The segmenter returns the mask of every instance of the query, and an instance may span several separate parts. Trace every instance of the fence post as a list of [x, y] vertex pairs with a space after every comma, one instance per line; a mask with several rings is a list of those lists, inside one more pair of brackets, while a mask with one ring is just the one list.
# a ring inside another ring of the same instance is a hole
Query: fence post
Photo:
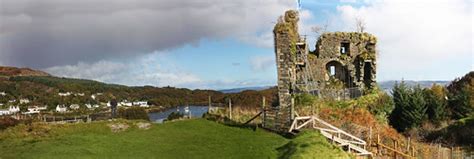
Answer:
[[294, 120], [295, 116], [294, 109], [294, 104], [295, 102], [293, 96], [291, 99], [291, 107], [290, 111], [291, 117], [290, 115], [291, 120]]
[[232, 119], [232, 105], [230, 97], [229, 100], [229, 119]]
[[212, 110], [211, 105], [211, 97], [209, 94], [208, 99], [208, 113], [211, 113], [211, 108]]
[[[397, 150], [398, 150], [397, 145], [397, 141], [396, 140], [392, 141], [394, 142], [394, 150]], [[397, 158], [397, 154], [396, 151], [394, 151], [393, 154], [394, 154], [394, 158], [396, 159]]]

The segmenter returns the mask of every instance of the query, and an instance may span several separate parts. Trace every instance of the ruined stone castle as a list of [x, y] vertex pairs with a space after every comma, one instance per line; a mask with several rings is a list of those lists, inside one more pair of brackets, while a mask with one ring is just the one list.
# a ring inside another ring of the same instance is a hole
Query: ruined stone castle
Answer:
[[291, 95], [301, 93], [309, 93], [321, 97], [325, 97], [341, 99], [345, 99], [357, 97], [361, 95], [363, 90], [368, 90], [373, 88], [376, 84], [376, 45], [377, 41], [376, 37], [367, 33], [353, 32], [345, 32], [323, 33], [319, 38], [315, 46], [316, 50], [310, 51], [305, 38], [301, 38], [298, 32], [298, 12], [290, 10], [285, 13], [284, 17], [280, 18], [274, 29], [275, 52], [276, 54], [278, 77], [278, 86], [280, 106], [286, 107], [292, 104]]

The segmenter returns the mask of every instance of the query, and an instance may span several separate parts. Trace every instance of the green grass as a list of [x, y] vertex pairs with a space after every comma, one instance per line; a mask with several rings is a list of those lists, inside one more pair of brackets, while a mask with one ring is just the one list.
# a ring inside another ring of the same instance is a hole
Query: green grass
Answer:
[[[153, 124], [151, 128], [147, 130], [139, 129], [133, 124], [137, 122], [123, 120], [112, 122], [97, 122], [86, 124], [44, 125], [36, 124], [32, 126], [20, 125], [0, 132], [0, 159], [15, 158], [118, 158], [201, 158], [209, 159], [218, 158], [243, 158], [247, 159], [256, 158], [260, 159], [271, 158], [288, 158], [284, 151], [291, 142], [306, 144], [306, 138], [297, 138], [291, 141], [279, 135], [258, 129], [254, 131], [251, 129], [226, 126], [215, 122], [201, 119], [158, 124]], [[316, 146], [309, 146], [312, 150], [302, 150], [305, 148], [297, 148], [296, 154], [302, 155], [307, 154], [316, 153], [328, 150], [326, 154], [341, 153], [330, 145], [320, 136], [316, 136], [318, 142], [312, 142], [307, 144], [324, 144]], [[107, 125], [118, 122], [127, 124], [131, 127], [122, 132], [113, 133]], [[307, 158], [313, 158], [319, 155], [311, 155]]]
[[312, 158], [310, 159], [329, 158], [334, 158], [343, 159], [350, 158], [350, 156], [339, 148], [327, 142], [327, 141], [319, 132], [313, 131], [306, 131], [301, 133], [294, 139], [284, 146], [279, 148], [280, 154], [280, 158], [303, 159]]

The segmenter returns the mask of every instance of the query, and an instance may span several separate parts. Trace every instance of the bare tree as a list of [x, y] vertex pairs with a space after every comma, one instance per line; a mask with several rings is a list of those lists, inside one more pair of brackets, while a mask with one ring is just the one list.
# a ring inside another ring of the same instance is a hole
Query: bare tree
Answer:
[[311, 31], [315, 33], [316, 33], [316, 35], [317, 37], [326, 32], [327, 32], [328, 27], [328, 23], [330, 22], [326, 21], [324, 25], [320, 26], [321, 25], [316, 25], [312, 27], [311, 26]]
[[364, 19], [360, 17], [357, 17], [355, 21], [356, 23], [356, 31], [362, 33], [365, 31], [366, 27], [366, 23]]

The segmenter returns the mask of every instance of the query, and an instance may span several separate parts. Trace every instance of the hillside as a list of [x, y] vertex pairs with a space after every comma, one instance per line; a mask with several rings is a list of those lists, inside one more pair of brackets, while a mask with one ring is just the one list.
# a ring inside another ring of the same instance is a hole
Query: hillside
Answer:
[[7, 76], [51, 76], [47, 73], [42, 71], [35, 70], [28, 68], [22, 68], [10, 67], [0, 66], [0, 75]]
[[[305, 145], [310, 146], [316, 145], [320, 153], [311, 154], [317, 158], [327, 155], [348, 157], [345, 153], [329, 144], [321, 135], [304, 136], [300, 139], [287, 139], [279, 135], [259, 129], [255, 132], [251, 129], [231, 127], [202, 119], [172, 122], [163, 124], [152, 124], [149, 129], [138, 129], [138, 121], [120, 121], [57, 125], [44, 125], [37, 123], [30, 125], [21, 125], [9, 129], [0, 134], [0, 158], [118, 158], [236, 158], [287, 158], [293, 155], [300, 155], [311, 152], [306, 150]], [[109, 125], [121, 124], [130, 126], [125, 130], [113, 133]], [[311, 141], [306, 139], [311, 136]]]
[[[49, 109], [53, 109], [59, 104], [63, 104], [67, 105], [74, 104], [97, 104], [107, 102], [114, 98], [120, 101], [123, 100], [133, 101], [142, 100], [148, 101], [151, 105], [167, 107], [190, 104], [191, 105], [208, 105], [210, 95], [213, 103], [227, 103], [228, 98], [231, 98], [234, 106], [239, 107], [257, 107], [261, 105], [262, 96], [266, 97], [268, 103], [272, 103], [276, 98], [276, 89], [273, 88], [259, 91], [248, 90], [237, 93], [224, 93], [219, 91], [209, 90], [192, 90], [184, 88], [164, 87], [161, 88], [150, 86], [131, 87], [113, 84], [108, 84], [91, 80], [65, 78], [53, 77], [39, 71], [23, 71], [24, 72], [33, 72], [28, 76], [22, 76], [27, 74], [13, 68], [9, 69], [3, 67], [7, 70], [13, 70], [8, 73], [4, 73], [4, 78], [0, 78], [0, 92], [4, 92], [7, 94], [0, 99], [0, 103], [17, 105], [19, 103], [9, 103], [10, 100], [28, 99], [33, 102], [29, 105], [47, 105]], [[85, 94], [80, 96], [61, 97], [57, 94], [67, 92]], [[90, 96], [98, 93], [102, 93], [94, 101]], [[27, 105], [23, 105], [21, 109], [26, 109]], [[46, 75], [48, 76], [33, 76], [35, 75]], [[21, 73], [12, 73], [16, 71]], [[12, 76], [5, 76], [7, 74]]]

